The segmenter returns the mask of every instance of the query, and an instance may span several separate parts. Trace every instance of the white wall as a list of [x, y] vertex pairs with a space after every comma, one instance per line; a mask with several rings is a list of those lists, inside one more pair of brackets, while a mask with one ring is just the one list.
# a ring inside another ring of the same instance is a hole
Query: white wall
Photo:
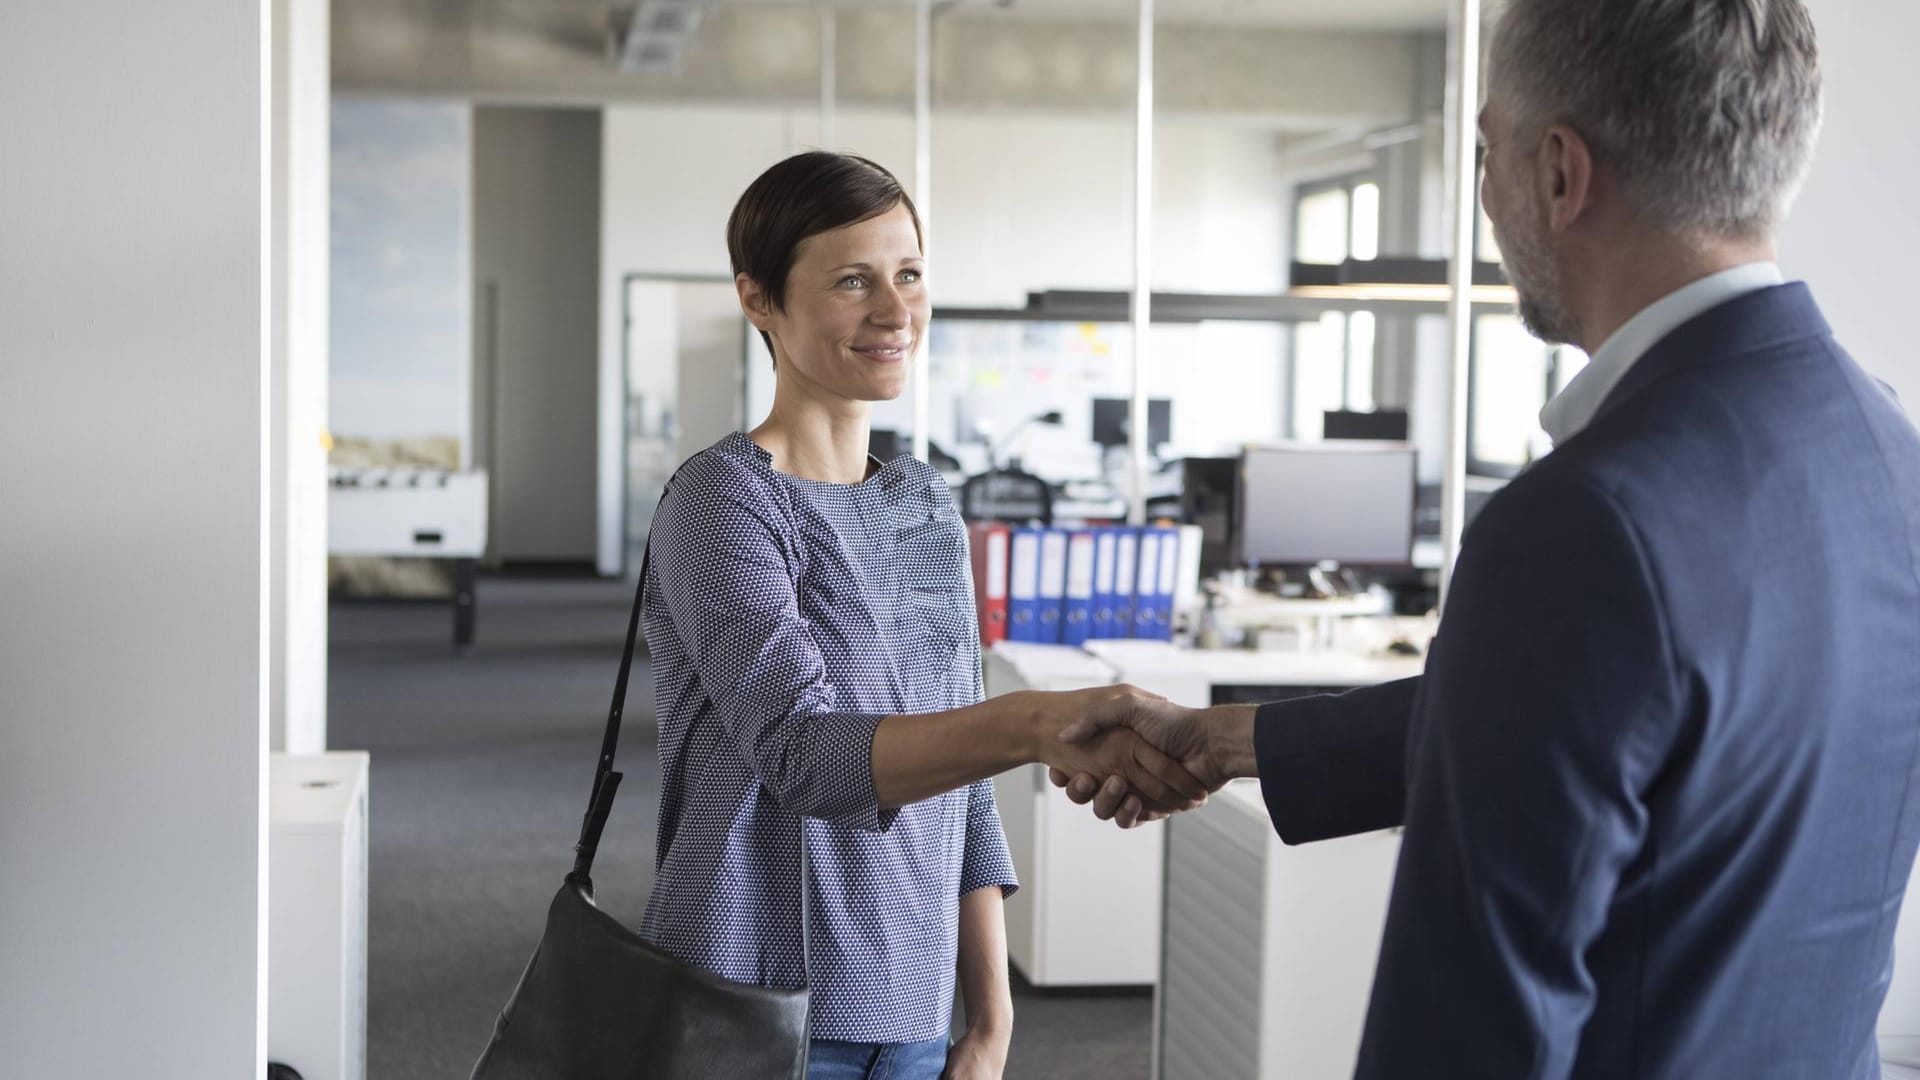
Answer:
[[[1911, 42], [1920, 37], [1920, 5], [1847, 0], [1808, 0], [1819, 35], [1825, 94], [1825, 121], [1811, 174], [1781, 236], [1781, 263], [1788, 276], [1808, 281], [1843, 346], [1867, 369], [1896, 388], [1910, 417], [1920, 418], [1920, 352], [1913, 344], [1911, 265], [1920, 246], [1920, 221], [1907, 190], [1920, 170], [1920, 145], [1912, 110]], [[1910, 883], [1897, 939], [1893, 981], [1879, 1022], [1884, 1036], [1903, 1036], [1909, 1053], [1920, 1027], [1920, 879]]]
[[0, 4], [0, 372], [0, 597], [0, 1072], [19, 1078], [136, 1076], [245, 1080], [263, 1075], [266, 488], [266, 338], [262, 6], [234, 0], [181, 0], [163, 5]]
[[1913, 266], [1920, 249], [1920, 213], [1915, 212], [1911, 188], [1920, 171], [1920, 128], [1915, 125], [1911, 46], [1920, 36], [1920, 5], [1862, 0], [1808, 0], [1819, 33], [1825, 93], [1825, 121], [1810, 177], [1781, 236], [1781, 260], [1788, 277], [1807, 279], [1842, 343], [1866, 369], [1893, 384], [1911, 416], [1920, 417], [1920, 352], [1913, 343]]
[[[936, 113], [929, 222], [932, 288], [940, 305], [1021, 306], [1028, 291], [1050, 288], [1121, 290], [1132, 287], [1132, 129], [1130, 117], [1093, 114]], [[734, 201], [757, 174], [782, 157], [808, 147], [818, 131], [816, 109], [622, 106], [605, 110], [601, 322], [600, 563], [603, 572], [613, 573], [619, 556], [621, 289], [625, 274], [730, 276], [723, 228]], [[1163, 120], [1156, 132], [1155, 288], [1168, 291], [1273, 292], [1283, 286], [1288, 198], [1279, 180], [1272, 133], [1250, 126]], [[836, 119], [837, 148], [873, 157], [912, 187], [913, 131], [910, 116], [843, 108]]]

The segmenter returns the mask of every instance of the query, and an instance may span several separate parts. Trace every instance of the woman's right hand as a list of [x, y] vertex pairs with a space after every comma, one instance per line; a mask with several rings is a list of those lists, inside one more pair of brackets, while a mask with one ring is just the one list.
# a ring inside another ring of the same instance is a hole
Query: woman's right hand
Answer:
[[[1133, 686], [1121, 685], [1076, 691], [1028, 693], [1036, 713], [1035, 756], [1057, 775], [1094, 777], [1103, 780], [1121, 802], [1129, 793], [1138, 800], [1139, 813], [1122, 816], [1136, 820], [1152, 820], [1169, 813], [1192, 809], [1204, 803], [1209, 788], [1179, 763], [1132, 732], [1123, 719], [1136, 711], [1168, 708], [1166, 699]], [[1112, 726], [1089, 740], [1072, 743], [1061, 742], [1060, 733], [1089, 717], [1103, 718]]]

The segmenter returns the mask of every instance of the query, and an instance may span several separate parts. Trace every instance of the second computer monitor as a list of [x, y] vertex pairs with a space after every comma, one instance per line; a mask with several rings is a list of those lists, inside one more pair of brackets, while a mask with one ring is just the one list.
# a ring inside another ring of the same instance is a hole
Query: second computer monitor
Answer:
[[1404, 442], [1409, 439], [1409, 416], [1406, 410], [1384, 410], [1366, 411], [1330, 410], [1323, 413], [1323, 437], [1330, 440], [1378, 440]]
[[[1092, 441], [1100, 446], [1120, 446], [1130, 444], [1131, 400], [1124, 398], [1093, 398]], [[1156, 398], [1149, 401], [1148, 418], [1148, 447], [1159, 447], [1171, 441], [1171, 399]]]
[[1330, 561], [1349, 566], [1403, 567], [1411, 563], [1417, 474], [1414, 449], [1403, 445], [1303, 445], [1279, 448], [1250, 448], [1243, 454], [1237, 497], [1237, 562], [1251, 566], [1308, 566]]

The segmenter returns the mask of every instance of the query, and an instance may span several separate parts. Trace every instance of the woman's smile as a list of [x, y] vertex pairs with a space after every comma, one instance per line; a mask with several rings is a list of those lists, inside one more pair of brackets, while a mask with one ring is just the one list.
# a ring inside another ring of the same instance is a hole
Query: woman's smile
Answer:
[[881, 343], [852, 346], [852, 351], [874, 362], [886, 364], [901, 362], [911, 356], [912, 342], [902, 343]]

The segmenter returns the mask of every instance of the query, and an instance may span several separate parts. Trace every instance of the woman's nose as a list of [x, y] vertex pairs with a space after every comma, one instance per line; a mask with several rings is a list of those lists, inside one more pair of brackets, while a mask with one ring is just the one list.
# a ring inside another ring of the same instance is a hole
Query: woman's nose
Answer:
[[901, 329], [910, 326], [912, 321], [912, 311], [899, 289], [887, 286], [876, 294], [874, 308], [869, 317], [875, 324], [891, 329]]

